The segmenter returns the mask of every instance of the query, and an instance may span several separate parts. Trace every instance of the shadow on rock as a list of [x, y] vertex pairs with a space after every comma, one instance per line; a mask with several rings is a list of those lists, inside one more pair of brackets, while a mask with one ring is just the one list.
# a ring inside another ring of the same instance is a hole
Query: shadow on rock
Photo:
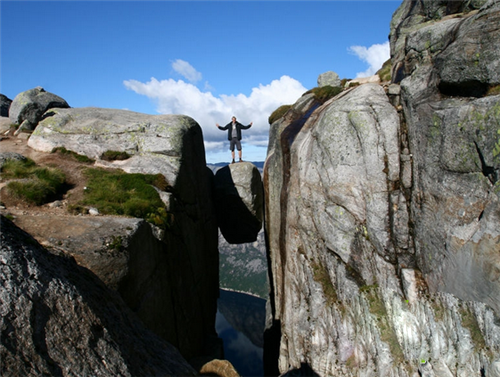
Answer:
[[218, 170], [215, 176], [215, 201], [218, 225], [226, 241], [231, 244], [237, 244], [253, 242], [257, 240], [257, 236], [262, 227], [263, 211], [263, 188], [260, 173], [256, 167], [251, 163], [243, 162], [245, 163], [232, 164]]

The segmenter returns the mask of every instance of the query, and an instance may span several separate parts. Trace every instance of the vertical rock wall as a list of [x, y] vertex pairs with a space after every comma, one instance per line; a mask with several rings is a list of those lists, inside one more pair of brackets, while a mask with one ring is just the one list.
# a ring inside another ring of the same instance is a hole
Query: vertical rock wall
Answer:
[[[500, 376], [500, 293], [498, 283], [500, 214], [498, 172], [500, 166], [498, 144], [500, 98], [488, 91], [498, 85], [498, 31], [499, 3], [491, 1], [483, 5], [470, 2], [442, 4], [404, 1], [394, 16], [391, 38], [394, 79], [401, 87], [400, 97], [396, 85], [392, 85], [390, 99], [380, 85], [368, 84], [345, 91], [319, 107], [310, 95], [303, 96], [283, 118], [272, 125], [264, 178], [266, 197], [266, 231], [268, 237], [272, 292], [268, 333], [275, 334], [279, 373], [308, 367], [320, 376]], [[268, 337], [267, 351], [273, 353], [273, 337]], [[488, 53], [486, 61], [476, 59], [484, 54]]]

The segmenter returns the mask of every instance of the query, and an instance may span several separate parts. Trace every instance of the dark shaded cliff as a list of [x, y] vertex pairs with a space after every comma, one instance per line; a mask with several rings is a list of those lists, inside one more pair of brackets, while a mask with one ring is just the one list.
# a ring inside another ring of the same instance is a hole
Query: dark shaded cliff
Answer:
[[55, 376], [77, 376], [88, 375], [103, 376], [118, 375], [127, 376], [150, 375], [195, 375], [196, 373], [175, 348], [146, 328], [126, 305], [118, 294], [107, 287], [90, 271], [77, 265], [72, 258], [53, 255], [39, 245], [35, 239], [15, 226], [12, 222], [0, 215], [1, 226], [0, 273], [2, 283], [0, 293], [0, 326], [1, 332], [0, 355], [0, 375], [5, 376], [48, 375]]

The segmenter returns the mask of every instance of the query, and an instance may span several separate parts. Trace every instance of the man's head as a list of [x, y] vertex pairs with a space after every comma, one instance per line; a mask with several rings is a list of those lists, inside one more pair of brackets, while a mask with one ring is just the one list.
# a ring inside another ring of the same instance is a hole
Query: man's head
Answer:
[[232, 122], [236, 122], [236, 118], [234, 115], [232, 118]]

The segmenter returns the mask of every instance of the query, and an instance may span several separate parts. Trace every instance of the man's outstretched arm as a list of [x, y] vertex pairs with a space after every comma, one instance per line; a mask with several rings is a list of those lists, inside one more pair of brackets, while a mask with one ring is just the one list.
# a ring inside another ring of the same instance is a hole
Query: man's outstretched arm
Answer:
[[229, 128], [230, 124], [230, 123], [223, 127], [222, 127], [218, 124], [216, 122], [216, 127], [221, 130], [227, 130]]
[[240, 128], [243, 129], [249, 129], [253, 124], [253, 123], [252, 121], [249, 125], [245, 126], [240, 124]]

